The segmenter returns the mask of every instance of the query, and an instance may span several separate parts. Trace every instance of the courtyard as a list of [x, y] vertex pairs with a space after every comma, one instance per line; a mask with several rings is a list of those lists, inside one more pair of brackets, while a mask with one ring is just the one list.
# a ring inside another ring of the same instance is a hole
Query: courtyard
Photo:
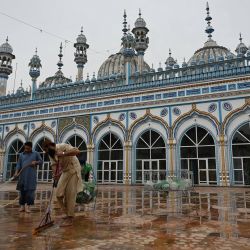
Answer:
[[0, 225], [0, 249], [116, 249], [245, 249], [249, 249], [250, 243], [250, 188], [242, 188], [198, 187], [186, 192], [177, 191], [163, 192], [154, 191], [141, 186], [98, 185], [98, 193], [96, 201], [86, 205], [77, 206], [73, 227], [60, 227], [61, 220], [59, 216], [60, 212], [55, 201], [53, 203], [52, 216], [55, 222], [53, 226], [36, 235], [32, 235], [32, 229], [37, 227], [48, 203], [51, 191], [51, 184], [38, 184], [35, 204], [30, 214], [18, 212], [18, 202], [14, 184], [2, 183], [0, 187], [1, 208]]

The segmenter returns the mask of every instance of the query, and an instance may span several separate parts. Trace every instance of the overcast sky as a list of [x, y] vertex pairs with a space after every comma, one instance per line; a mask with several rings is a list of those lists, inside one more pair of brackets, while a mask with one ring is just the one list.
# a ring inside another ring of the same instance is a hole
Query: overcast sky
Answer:
[[[14, 69], [17, 62], [17, 68], [15, 89], [19, 88], [21, 79], [25, 88], [31, 85], [28, 64], [37, 46], [42, 63], [41, 75], [38, 79], [38, 83], [42, 82], [46, 77], [54, 75], [57, 70], [58, 55], [60, 42], [63, 41], [63, 61], [64, 65], [62, 69], [66, 77], [70, 77], [74, 80], [77, 72], [77, 68], [74, 62], [74, 49], [73, 45], [82, 25], [90, 48], [87, 50], [88, 61], [84, 69], [84, 80], [88, 72], [92, 74], [97, 71], [106, 58], [111, 54], [117, 53], [120, 48], [122, 33], [123, 11], [127, 10], [127, 20], [132, 30], [140, 7], [142, 12], [142, 16], [146, 22], [149, 30], [149, 47], [146, 52], [145, 59], [148, 64], [158, 68], [160, 62], [164, 63], [168, 55], [169, 48], [171, 48], [173, 57], [177, 59], [180, 65], [185, 57], [187, 61], [196, 50], [202, 47], [207, 38], [205, 31], [206, 23], [204, 19], [206, 15], [206, 0], [90, 0], [39, 0], [0, 0], [0, 43], [2, 44], [8, 36], [16, 58], [13, 62]], [[242, 33], [244, 43], [249, 47], [250, 41], [250, 31], [249, 27], [250, 19], [250, 0], [209, 0], [210, 12], [213, 19], [211, 24], [214, 28], [213, 39], [220, 45], [228, 47], [233, 53], [239, 41], [239, 33]], [[64, 38], [59, 39], [25, 25], [5, 16], [1, 12]], [[12, 90], [14, 86], [14, 70], [8, 81], [8, 90]], [[72, 42], [65, 43], [64, 39]]]

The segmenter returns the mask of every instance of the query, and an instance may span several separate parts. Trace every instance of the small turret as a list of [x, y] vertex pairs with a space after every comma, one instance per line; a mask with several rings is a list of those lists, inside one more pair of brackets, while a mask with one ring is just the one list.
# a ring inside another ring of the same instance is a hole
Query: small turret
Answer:
[[6, 95], [7, 81], [9, 76], [12, 72], [12, 60], [15, 59], [15, 55], [13, 54], [13, 50], [11, 46], [8, 42], [8, 38], [7, 36], [6, 42], [1, 45], [0, 48], [0, 96], [4, 96]]
[[86, 65], [87, 59], [87, 50], [89, 47], [88, 43], [87, 45], [87, 40], [84, 34], [83, 33], [83, 27], [81, 28], [81, 32], [79, 35], [76, 40], [77, 41], [74, 45], [75, 49], [76, 47], [76, 51], [74, 54], [75, 58], [74, 61], [76, 62], [78, 70], [77, 78], [79, 81], [83, 79], [83, 70], [85, 63]]

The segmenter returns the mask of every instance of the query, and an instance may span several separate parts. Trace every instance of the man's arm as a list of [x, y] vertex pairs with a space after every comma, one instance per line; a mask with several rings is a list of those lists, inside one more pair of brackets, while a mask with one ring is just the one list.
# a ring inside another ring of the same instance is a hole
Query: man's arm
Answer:
[[41, 153], [36, 152], [36, 160], [34, 161], [32, 161], [32, 165], [34, 166], [39, 165], [40, 167], [43, 163], [43, 161], [40, 154]]
[[60, 145], [57, 151], [56, 150], [56, 154], [58, 157], [71, 156], [76, 156], [80, 154], [79, 148], [78, 150], [76, 147], [72, 147], [71, 145], [67, 144], [60, 144]]

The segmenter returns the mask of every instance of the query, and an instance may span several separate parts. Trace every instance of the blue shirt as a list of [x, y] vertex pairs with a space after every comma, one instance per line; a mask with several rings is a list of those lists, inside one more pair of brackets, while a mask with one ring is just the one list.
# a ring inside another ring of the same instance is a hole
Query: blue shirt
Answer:
[[[36, 166], [31, 165], [32, 161], [38, 161], [38, 164], [36, 164], [41, 166], [43, 162], [41, 157], [39, 153], [35, 151], [29, 152], [31, 153], [24, 152], [20, 154], [19, 159], [16, 166], [16, 170], [21, 171], [20, 175], [19, 176], [19, 186], [20, 186], [25, 190], [35, 190], [36, 188], [37, 183], [36, 170]], [[23, 167], [23, 171], [22, 169]]]

